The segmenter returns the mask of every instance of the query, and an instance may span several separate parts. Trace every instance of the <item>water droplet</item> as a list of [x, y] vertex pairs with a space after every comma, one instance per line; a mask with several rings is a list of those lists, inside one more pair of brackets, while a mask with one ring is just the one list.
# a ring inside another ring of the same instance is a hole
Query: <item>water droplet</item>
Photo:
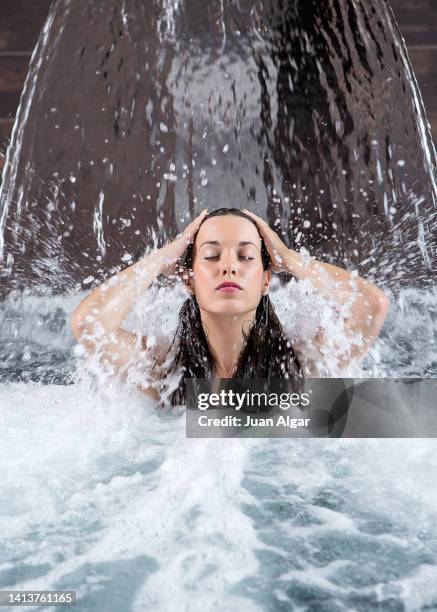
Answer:
[[78, 344], [74, 346], [73, 351], [73, 352], [76, 357], [81, 357], [87, 355], [85, 347], [79, 344]]

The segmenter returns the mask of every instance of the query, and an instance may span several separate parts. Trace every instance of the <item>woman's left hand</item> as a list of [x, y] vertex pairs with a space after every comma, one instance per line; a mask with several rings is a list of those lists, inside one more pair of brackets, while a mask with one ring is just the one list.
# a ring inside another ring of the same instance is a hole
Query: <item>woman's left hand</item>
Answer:
[[288, 271], [287, 264], [287, 257], [290, 251], [290, 250], [279, 237], [275, 231], [271, 229], [267, 222], [255, 214], [246, 209], [242, 209], [244, 213], [251, 217], [256, 223], [259, 230], [260, 234], [264, 241], [272, 263], [272, 271], [277, 272]]

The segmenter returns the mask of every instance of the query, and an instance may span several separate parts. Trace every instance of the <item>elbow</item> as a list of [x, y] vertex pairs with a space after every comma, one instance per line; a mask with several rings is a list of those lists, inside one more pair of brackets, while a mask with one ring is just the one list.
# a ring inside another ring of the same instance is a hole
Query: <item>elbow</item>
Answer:
[[78, 343], [89, 353], [93, 353], [96, 349], [96, 347], [94, 335], [88, 324], [86, 323], [82, 317], [77, 315], [73, 313], [73, 314], [70, 320], [70, 327], [75, 338]]
[[70, 327], [76, 339], [77, 339], [79, 342], [84, 333], [92, 333], [98, 323], [97, 310], [91, 307], [85, 299], [77, 306], [71, 315], [70, 320]]
[[99, 344], [105, 337], [105, 330], [93, 316], [87, 313], [82, 313], [76, 310], [71, 316], [70, 321], [70, 327], [74, 336], [79, 344], [80, 344], [89, 352], [94, 352], [97, 348]]
[[81, 339], [85, 333], [88, 334], [92, 332], [95, 322], [92, 316], [88, 312], [83, 310], [80, 306], [75, 309], [72, 314], [70, 320], [70, 327], [76, 339], [81, 343]]
[[386, 317], [389, 311], [390, 305], [390, 300], [386, 294], [384, 292], [380, 291], [380, 293], [377, 299], [377, 308], [378, 312], [384, 315], [384, 319]]

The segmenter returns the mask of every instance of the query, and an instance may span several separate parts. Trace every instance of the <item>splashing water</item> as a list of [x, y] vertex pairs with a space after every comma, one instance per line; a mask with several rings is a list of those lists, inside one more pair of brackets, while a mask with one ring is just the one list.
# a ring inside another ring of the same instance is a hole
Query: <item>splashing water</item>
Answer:
[[[5, 475], [0, 486], [0, 528], [5, 537], [0, 558], [0, 588], [78, 589], [80, 610], [145, 609], [173, 610], [176, 601], [192, 610], [215, 609], [215, 601], [226, 602], [225, 610], [264, 610], [287, 606], [329, 606], [336, 610], [385, 608], [412, 610], [436, 604], [435, 582], [437, 551], [433, 526], [436, 519], [434, 481], [437, 467], [431, 441], [311, 440], [185, 439], [184, 411], [157, 413], [154, 402], [100, 378], [95, 369], [75, 368], [75, 361], [83, 362], [83, 352], [77, 350], [68, 326], [69, 314], [83, 296], [26, 295], [11, 296], [2, 306], [0, 321], [3, 343], [0, 404], [2, 445], [0, 459]], [[372, 353], [356, 376], [421, 376], [433, 371], [437, 345], [437, 299], [434, 290], [403, 290]], [[276, 280], [271, 287], [271, 298], [288, 334], [309, 338], [322, 317], [332, 334], [340, 329], [328, 305], [321, 302], [303, 283], [281, 286]], [[125, 329], [142, 329], [150, 335], [164, 329], [156, 339], [170, 341], [185, 293], [181, 287], [152, 286], [124, 322]], [[427, 339], [413, 346], [406, 330], [414, 319], [417, 337], [426, 328]], [[314, 311], [315, 300], [322, 309]]]

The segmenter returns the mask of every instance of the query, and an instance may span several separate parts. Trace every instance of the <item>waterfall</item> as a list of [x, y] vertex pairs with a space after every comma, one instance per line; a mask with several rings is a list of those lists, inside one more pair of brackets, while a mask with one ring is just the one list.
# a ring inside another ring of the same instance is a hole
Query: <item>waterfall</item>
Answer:
[[0, 197], [0, 252], [4, 290], [42, 285], [60, 292], [76, 287], [87, 277], [101, 278], [121, 263], [123, 254], [137, 255], [172, 238], [203, 207], [233, 206], [250, 208], [274, 224], [291, 249], [307, 248], [312, 255], [338, 265], [351, 266], [391, 287], [432, 284], [436, 249], [436, 155], [418, 86], [401, 36], [386, 0], [280, 0], [250, 1], [152, 0], [144, 4], [131, 0], [96, 3], [91, 0], [55, 0], [30, 63], [30, 67], [6, 160]]

